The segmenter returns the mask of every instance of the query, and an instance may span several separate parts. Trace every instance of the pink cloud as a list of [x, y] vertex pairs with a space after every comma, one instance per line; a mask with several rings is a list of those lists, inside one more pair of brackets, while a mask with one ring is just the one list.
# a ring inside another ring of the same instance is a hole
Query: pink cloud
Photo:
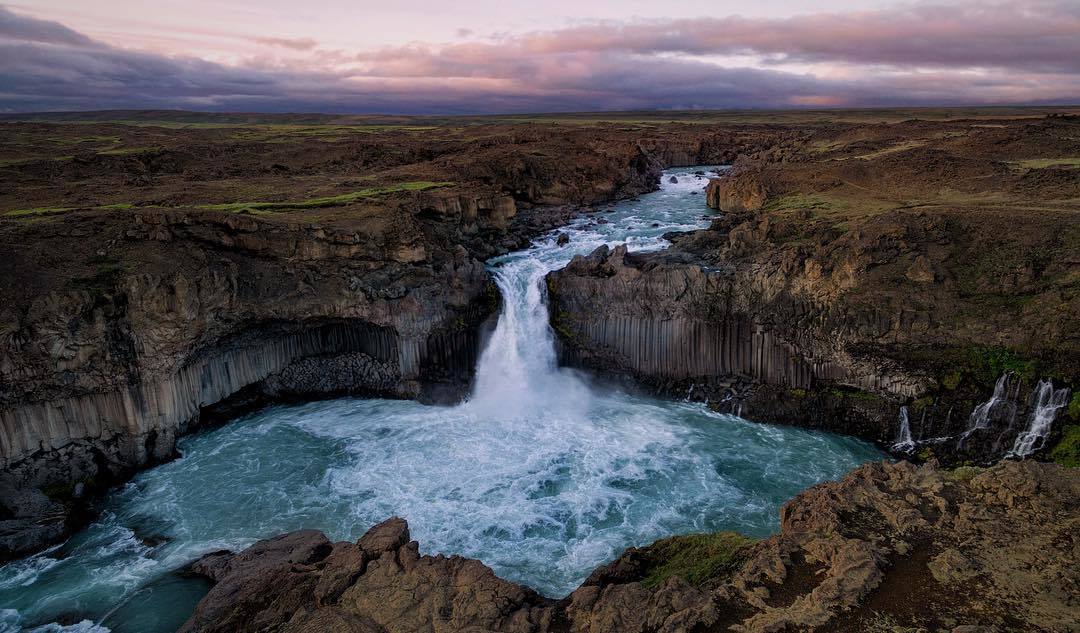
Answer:
[[255, 37], [250, 40], [262, 45], [276, 47], [280, 47], [297, 51], [309, 51], [316, 47], [317, 43], [314, 39], [308, 38], [287, 38], [265, 37]]
[[758, 55], [774, 62], [834, 62], [863, 65], [878, 64], [898, 66], [1019, 68], [1031, 70], [1080, 72], [1080, 3], [1056, 0], [1020, 0], [1006, 3], [922, 4], [902, 8], [841, 14], [813, 14], [783, 19], [705, 18], [690, 20], [601, 23], [505, 38], [493, 43], [460, 43], [438, 47], [409, 45], [359, 55], [359, 60], [394, 64], [394, 72], [418, 74], [436, 69], [444, 73], [484, 62], [502, 68], [506, 58], [608, 52], [642, 55], [674, 54], [709, 55]]
[[[592, 24], [549, 31], [440, 44], [414, 43], [359, 53], [323, 49], [312, 39], [256, 38], [266, 51], [239, 65], [221, 65], [191, 57], [179, 58], [110, 47], [55, 22], [31, 18], [0, 8], [0, 107], [8, 110], [140, 107], [426, 113], [673, 108], [812, 107], [847, 105], [1080, 102], [1080, 5], [1052, 0], [1023, 0], [1009, 3], [916, 4], [896, 9], [778, 19], [710, 18], [687, 20]], [[754, 67], [733, 67], [714, 60], [737, 55], [763, 59]], [[284, 58], [272, 51], [285, 48]]]

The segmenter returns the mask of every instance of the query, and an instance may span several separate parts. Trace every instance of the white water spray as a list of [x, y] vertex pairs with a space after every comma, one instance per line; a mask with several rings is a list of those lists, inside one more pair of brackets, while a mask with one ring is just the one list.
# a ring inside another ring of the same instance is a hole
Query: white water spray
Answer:
[[1036, 386], [1033, 405], [1027, 429], [1018, 435], [1011, 450], [1007, 453], [1006, 457], [1026, 457], [1042, 446], [1049, 432], [1059, 410], [1068, 404], [1069, 390], [1065, 388], [1054, 390], [1051, 380], [1041, 380]]
[[549, 324], [544, 275], [552, 269], [541, 260], [529, 258], [505, 263], [494, 275], [503, 297], [502, 312], [495, 330], [478, 363], [475, 389], [467, 405], [480, 415], [521, 419], [545, 411], [556, 411], [564, 415], [582, 415], [588, 408], [590, 394], [587, 386], [570, 371], [557, 367], [554, 334]]

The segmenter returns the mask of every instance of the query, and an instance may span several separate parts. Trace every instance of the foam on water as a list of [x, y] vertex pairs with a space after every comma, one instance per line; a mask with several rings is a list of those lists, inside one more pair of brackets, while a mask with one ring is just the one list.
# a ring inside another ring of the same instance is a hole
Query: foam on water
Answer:
[[474, 396], [458, 407], [434, 407], [406, 401], [345, 399], [269, 408], [181, 442], [182, 458], [142, 473], [110, 499], [103, 517], [59, 548], [0, 567], [0, 633], [23, 630], [50, 622], [77, 622], [67, 628], [51, 624], [40, 631], [174, 632], [206, 589], [206, 584], [173, 573], [205, 552], [246, 547], [256, 539], [303, 527], [324, 530], [333, 539], [356, 539], [374, 523], [393, 515], [405, 516], [424, 553], [460, 554], [482, 560], [503, 577], [529, 585], [550, 596], [566, 595], [596, 566], [618, 555], [624, 549], [676, 533], [728, 529], [762, 537], [777, 529], [779, 505], [809, 485], [838, 476], [881, 453], [857, 440], [799, 429], [762, 425], [715, 413], [698, 403], [662, 401], [588, 386], [575, 372], [557, 367], [544, 300], [543, 274], [602, 244], [629, 243], [634, 250], [662, 248], [664, 232], [704, 227], [703, 180], [679, 169], [677, 185], [664, 181], [661, 191], [578, 220], [565, 229], [571, 244], [559, 248], [554, 231], [523, 251], [490, 262], [506, 301], [498, 325], [481, 357]]

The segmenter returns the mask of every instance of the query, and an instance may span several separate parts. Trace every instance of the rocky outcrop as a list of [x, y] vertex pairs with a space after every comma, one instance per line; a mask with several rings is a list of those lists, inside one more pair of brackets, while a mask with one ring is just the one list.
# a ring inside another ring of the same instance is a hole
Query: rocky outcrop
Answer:
[[[940, 345], [961, 343], [959, 331], [933, 331], [931, 315], [881, 313], [882, 307], [818, 300], [792, 287], [797, 279], [783, 268], [772, 272], [759, 265], [744, 267], [718, 261], [712, 265], [691, 250], [705, 235], [678, 238], [691, 246], [660, 253], [629, 254], [624, 247], [602, 248], [548, 275], [549, 305], [563, 363], [630, 378], [664, 394], [707, 401], [715, 409], [762, 421], [818, 428], [866, 438], [890, 449], [898, 440], [901, 407], [906, 407], [915, 445], [900, 449], [906, 455], [928, 450], [943, 460], [988, 463], [1007, 455], [1037, 414], [1037, 376], [1012, 374], [999, 401], [981, 421], [975, 419], [978, 407], [993, 398], [994, 381], [983, 378], [998, 352], [978, 345], [986, 339], [972, 338], [960, 352], [944, 352], [931, 364], [922, 354], [906, 353], [905, 345], [921, 350], [940, 335]], [[1034, 445], [1039, 449], [1049, 448], [1071, 414], [1059, 406], [1052, 429]]]
[[213, 554], [197, 562], [192, 569], [217, 583], [181, 630], [185, 632], [229, 632], [273, 630], [298, 632], [335, 631], [485, 631], [522, 631], [550, 630], [555, 604], [532, 591], [497, 578], [491, 570], [478, 561], [458, 557], [420, 556], [403, 519], [391, 519], [373, 528], [356, 543], [331, 543], [320, 531], [299, 531], [258, 543], [237, 555]]
[[730, 212], [740, 212], [757, 211], [763, 207], [768, 196], [766, 181], [755, 174], [748, 175], [740, 171], [723, 178], [714, 178], [710, 180], [706, 188], [706, 201], [709, 208]]
[[782, 507], [780, 533], [756, 544], [734, 536], [678, 537], [627, 551], [619, 559], [594, 571], [578, 590], [558, 601], [500, 579], [479, 561], [453, 557], [420, 555], [403, 520], [393, 519], [374, 527], [356, 543], [332, 543], [319, 532], [300, 531], [260, 542], [238, 554], [214, 553], [195, 563], [193, 570], [217, 582], [182, 629], [186, 633], [277, 631], [399, 632], [434, 631], [580, 632], [775, 631], [783, 630], [862, 631], [892, 626], [951, 631], [992, 630], [1068, 631], [1074, 623], [1079, 576], [1075, 558], [1080, 472], [1046, 464], [1008, 462], [989, 469], [943, 470], [937, 467], [882, 463], [863, 466], [837, 482], [824, 483], [803, 493]]

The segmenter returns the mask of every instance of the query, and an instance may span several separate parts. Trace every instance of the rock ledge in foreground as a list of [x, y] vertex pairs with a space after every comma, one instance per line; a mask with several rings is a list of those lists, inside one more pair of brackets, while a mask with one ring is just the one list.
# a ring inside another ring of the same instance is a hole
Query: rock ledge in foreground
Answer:
[[1080, 573], [1075, 557], [1080, 520], [1080, 471], [1035, 462], [1004, 462], [988, 469], [963, 468], [951, 471], [903, 462], [866, 464], [839, 480], [806, 490], [781, 509], [781, 533], [757, 543], [733, 546], [710, 578], [680, 573], [677, 563], [682, 545], [701, 547], [701, 538], [666, 539], [650, 547], [628, 549], [619, 559], [594, 571], [572, 595], [557, 601], [499, 578], [481, 562], [454, 556], [420, 556], [405, 521], [396, 517], [375, 526], [356, 543], [331, 543], [321, 532], [304, 530], [262, 541], [238, 554], [218, 552], [202, 558], [192, 569], [217, 582], [181, 631], [186, 632], [374, 633], [488, 631], [513, 632], [778, 631], [782, 630], [859, 631], [907, 627], [911, 630], [966, 632], [1018, 630], [1071, 631], [1079, 605]]

